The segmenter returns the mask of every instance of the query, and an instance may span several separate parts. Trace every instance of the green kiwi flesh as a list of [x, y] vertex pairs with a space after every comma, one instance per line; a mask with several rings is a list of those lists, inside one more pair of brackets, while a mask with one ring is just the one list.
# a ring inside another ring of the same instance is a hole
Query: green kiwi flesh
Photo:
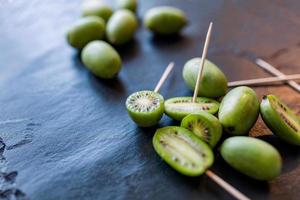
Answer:
[[232, 167], [242, 173], [252, 178], [259, 180], [271, 180], [275, 178], [280, 175], [282, 165], [282, 161], [281, 157], [279, 153], [273, 146], [262, 140], [245, 136], [234, 136], [236, 137], [231, 137], [225, 140], [221, 146], [221, 155], [226, 162]]
[[214, 160], [214, 156], [212, 151], [208, 144], [207, 144], [200, 139], [190, 131], [182, 127], [169, 126], [163, 128], [157, 129], [153, 138], [153, 146], [158, 155], [173, 168], [182, 174], [189, 176], [197, 176], [202, 174], [212, 165]]
[[173, 119], [180, 121], [181, 120], [186, 116], [190, 114], [196, 114], [203, 111], [213, 114], [214, 114], [218, 111], [219, 107], [219, 102], [215, 101], [215, 100], [203, 97], [199, 97], [197, 98], [195, 103], [192, 103], [192, 97], [176, 97], [166, 100], [164, 105], [165, 107], [165, 113], [170, 117]]
[[163, 116], [164, 110], [164, 100], [162, 96], [160, 94], [153, 91], [149, 91], [145, 90], [146, 91], [139, 91], [132, 94], [127, 98], [126, 102], [126, 106], [128, 113], [131, 118], [138, 126], [143, 127], [148, 127], [153, 126], [158, 123], [158, 122], [161, 118]]
[[263, 97], [263, 99], [260, 105], [260, 112], [262, 116], [263, 120], [266, 124], [272, 131], [273, 133], [283, 140], [291, 144], [296, 145], [300, 145], [300, 120], [298, 116], [293, 112], [292, 113], [291, 109], [278, 99], [276, 96], [272, 95], [268, 95]]
[[220, 139], [222, 135], [222, 126], [218, 119], [216, 117], [209, 113], [203, 111], [196, 114], [191, 114], [183, 118], [182, 122], [181, 123], [181, 127], [182, 127], [186, 128], [194, 133], [194, 134], [207, 143], [213, 148], [218, 142]]

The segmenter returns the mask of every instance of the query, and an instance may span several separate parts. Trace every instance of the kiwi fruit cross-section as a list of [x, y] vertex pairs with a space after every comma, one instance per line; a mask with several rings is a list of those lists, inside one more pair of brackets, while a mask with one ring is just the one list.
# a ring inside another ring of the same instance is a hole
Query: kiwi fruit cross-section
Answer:
[[202, 174], [212, 165], [214, 160], [214, 156], [212, 151], [208, 144], [204, 142], [190, 131], [182, 127], [168, 126], [157, 130], [153, 138], [153, 145], [155, 150], [161, 158], [169, 164], [169, 165], [182, 174], [189, 176], [197, 176]]
[[128, 113], [131, 118], [138, 126], [143, 127], [149, 127], [154, 125], [158, 123], [158, 122], [161, 118], [164, 112], [164, 100], [162, 96], [160, 94], [153, 91], [139, 91], [132, 94], [127, 98], [126, 102], [126, 106]]
[[186, 116], [190, 114], [195, 114], [200, 112], [205, 111], [209, 113], [214, 114], [218, 111], [219, 107], [219, 102], [215, 101], [215, 100], [203, 97], [199, 97], [197, 98], [195, 103], [192, 103], [192, 97], [175, 97], [165, 101], [164, 105], [165, 107], [165, 113], [170, 117], [173, 119], [180, 121], [181, 120]]
[[203, 111], [196, 114], [191, 114], [183, 118], [182, 122], [181, 123], [181, 127], [187, 128], [188, 129], [194, 133], [194, 134], [207, 143], [213, 148], [218, 142], [220, 139], [222, 135], [222, 126], [218, 119], [216, 117], [209, 113]]
[[291, 109], [282, 102], [275, 96], [273, 95], [266, 95], [268, 96], [264, 96], [262, 101], [260, 105], [260, 112], [264, 121], [268, 127], [272, 130], [272, 132], [278, 136], [283, 140], [291, 144], [298, 145], [300, 145], [300, 118], [295, 113], [291, 111]]

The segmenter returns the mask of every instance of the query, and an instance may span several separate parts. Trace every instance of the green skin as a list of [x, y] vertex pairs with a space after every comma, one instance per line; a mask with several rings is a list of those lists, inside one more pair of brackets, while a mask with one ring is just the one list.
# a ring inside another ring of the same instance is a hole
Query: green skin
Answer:
[[[211, 114], [203, 111], [196, 114], [191, 114], [182, 119], [181, 126], [188, 129], [194, 133], [194, 134], [207, 143], [208, 143], [213, 149], [220, 139], [222, 135], [222, 126], [217, 118]], [[204, 129], [208, 130], [208, 133], [204, 133]], [[209, 138], [205, 135], [209, 134]], [[193, 126], [189, 125], [193, 123]]]
[[186, 26], [187, 22], [187, 19], [184, 13], [184, 12], [179, 9], [173, 7], [167, 6], [162, 6], [158, 7], [155, 7], [147, 11], [144, 18], [144, 25], [155, 34], [166, 35], [175, 34], [181, 31], [182, 28]]
[[[198, 96], [202, 96], [210, 98], [217, 98], [225, 95], [227, 91], [227, 80], [223, 72], [214, 64], [210, 61], [206, 59], [205, 61], [201, 80], [199, 84]], [[183, 73], [183, 78], [187, 86], [192, 90], [196, 89], [195, 88], [197, 77], [201, 60], [201, 58], [193, 58], [186, 62], [185, 66], [184, 64], [182, 75]]]
[[[183, 175], [190, 176], [198, 176], [202, 174], [213, 164], [214, 158], [213, 153], [208, 144], [204, 142], [188, 130], [182, 127], [168, 126], [157, 130], [153, 138], [153, 146], [158, 155], [173, 168]], [[186, 166], [179, 161], [184, 161], [190, 165]], [[174, 156], [181, 159], [179, 160], [174, 160]], [[194, 167], [190, 167], [192, 162]], [[185, 141], [181, 139], [184, 137]], [[204, 153], [205, 157], [202, 157]], [[164, 143], [160, 142], [163, 140]], [[176, 132], [178, 134], [173, 134]]]
[[228, 92], [221, 102], [218, 115], [219, 120], [224, 128], [229, 134], [236, 135], [242, 135], [247, 134], [252, 127], [255, 123], [258, 117], [259, 113], [259, 101], [255, 91], [248, 87], [244, 86], [239, 87], [235, 88]]
[[[296, 145], [300, 145], [300, 120], [298, 116], [294, 113], [274, 95], [268, 95], [266, 96], [265, 96], [260, 105], [260, 112], [263, 119], [266, 124], [272, 131], [275, 134], [280, 138], [285, 141], [291, 144]], [[294, 130], [291, 126], [288, 125], [280, 115], [280, 113], [285, 113], [285, 118], [289, 120], [290, 124], [294, 124], [293, 125], [298, 131]], [[283, 104], [281, 105], [285, 108], [284, 109], [279, 106], [278, 103]]]
[[67, 33], [67, 40], [69, 44], [75, 48], [80, 49], [81, 49], [90, 42], [94, 40], [100, 40], [104, 38], [105, 34], [105, 23], [103, 19], [99, 17], [95, 16], [87, 16], [89, 17], [84, 17], [80, 19], [71, 27]]
[[278, 151], [271, 145], [261, 140], [254, 138], [243, 136], [237, 136], [226, 139], [221, 146], [221, 154], [224, 160], [232, 167], [238, 171], [252, 178], [259, 180], [271, 180], [275, 178], [280, 175], [281, 168], [282, 164], [282, 160], [280, 155]]
[[103, 41], [93, 41], [84, 47], [81, 53], [81, 58], [83, 63], [92, 73], [98, 77], [105, 79], [109, 79], [115, 77], [121, 69], [121, 59], [119, 55], [115, 49], [110, 45], [107, 43]]
[[[164, 105], [165, 107], [165, 113], [170, 117], [175, 120], [181, 121], [184, 117], [190, 114], [195, 114], [200, 113], [204, 111], [210, 113], [210, 114], [214, 114], [218, 111], [219, 107], [219, 102], [215, 101], [215, 100], [203, 97], [197, 97], [196, 102], [196, 104], [192, 104], [192, 97], [175, 97], [167, 100]], [[208, 105], [210, 109], [204, 110], [202, 108], [203, 105]], [[185, 103], [176, 103], [174, 102], [182, 101], [189, 101]], [[208, 102], [210, 103], [205, 103]]]
[[[150, 92], [152, 93], [160, 99], [160, 104], [158, 108], [151, 112], [140, 112], [130, 109], [128, 105], [128, 100], [130, 97], [130, 96], [127, 98], [126, 105], [127, 111], [132, 120], [139, 126], [142, 127], [150, 127], [155, 125], [159, 122], [163, 115], [164, 111], [164, 98], [158, 93], [151, 91], [144, 91], [146, 92]], [[130, 95], [135, 95], [137, 93], [134, 93]], [[138, 91], [141, 92], [145, 92], [143, 91]]]
[[112, 8], [107, 5], [103, 4], [101, 1], [93, 0], [88, 0], [83, 3], [82, 10], [82, 16], [96, 16], [100, 17], [106, 22], [107, 22], [113, 13], [113, 12]]
[[118, 0], [117, 3], [117, 8], [120, 9], [127, 9], [135, 13], [137, 9], [137, 0]]
[[117, 45], [121, 45], [126, 43], [132, 39], [137, 28], [138, 24], [137, 20], [135, 16], [131, 11], [123, 9], [124, 10], [119, 10], [114, 13], [109, 20], [107, 24], [106, 34], [108, 41], [112, 44]]

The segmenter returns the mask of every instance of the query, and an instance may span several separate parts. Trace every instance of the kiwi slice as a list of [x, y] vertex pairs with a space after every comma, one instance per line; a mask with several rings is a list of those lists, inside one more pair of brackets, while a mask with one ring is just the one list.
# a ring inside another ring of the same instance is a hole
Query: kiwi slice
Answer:
[[212, 151], [208, 144], [207, 144], [200, 139], [190, 131], [182, 127], [168, 126], [157, 130], [153, 138], [153, 145], [155, 150], [161, 158], [165, 161], [172, 167], [179, 172], [185, 175], [190, 176], [197, 176], [203, 174], [207, 168], [208, 168], [212, 165], [214, 160], [214, 156]]
[[143, 127], [149, 127], [154, 125], [158, 123], [158, 122], [161, 118], [164, 112], [164, 100], [162, 96], [160, 94], [153, 91], [139, 91], [132, 94], [127, 98], [126, 102], [126, 106], [128, 113], [131, 118], [138, 126]]
[[222, 135], [222, 126], [218, 119], [216, 117], [209, 113], [202, 111], [197, 114], [191, 114], [183, 118], [182, 122], [181, 123], [181, 127], [187, 128], [188, 129], [194, 133], [194, 134], [207, 143], [213, 148], [218, 142], [220, 139]]
[[205, 111], [209, 113], [214, 114], [218, 111], [219, 107], [219, 102], [215, 101], [215, 100], [203, 97], [199, 97], [196, 99], [196, 103], [192, 103], [192, 97], [176, 97], [169, 99], [164, 103], [165, 109], [165, 113], [171, 118], [179, 121], [189, 114], [195, 114], [200, 112]]
[[278, 99], [276, 96], [272, 95], [266, 95], [268, 96], [264, 96], [262, 101], [260, 105], [260, 112], [264, 121], [268, 127], [272, 130], [272, 132], [278, 136], [283, 140], [291, 144], [298, 145], [300, 145], [300, 120], [298, 116], [293, 112], [292, 113], [291, 109]]

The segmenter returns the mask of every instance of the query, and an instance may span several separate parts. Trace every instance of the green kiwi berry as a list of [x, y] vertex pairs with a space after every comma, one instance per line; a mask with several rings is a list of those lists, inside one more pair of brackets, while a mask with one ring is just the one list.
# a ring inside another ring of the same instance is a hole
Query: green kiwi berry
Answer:
[[96, 16], [100, 17], [106, 22], [107, 22], [113, 13], [113, 11], [111, 7], [105, 4], [100, 0], [85, 0], [82, 6], [82, 16]]
[[263, 119], [266, 124], [273, 132], [275, 134], [281, 138], [283, 140], [291, 144], [296, 145], [300, 145], [300, 120], [298, 116], [286, 105], [277, 98], [276, 96], [272, 95], [268, 95], [263, 97], [263, 99], [260, 105], [260, 112]]
[[80, 49], [81, 49], [90, 42], [96, 40], [100, 40], [104, 38], [105, 34], [105, 23], [103, 19], [99, 17], [95, 16], [90, 16], [81, 18], [68, 30], [67, 35], [67, 40], [69, 44], [75, 48]]
[[207, 143], [213, 148], [218, 142], [220, 139], [222, 135], [222, 126], [217, 118], [211, 114], [203, 111], [202, 111], [197, 114], [191, 114], [183, 118], [182, 122], [181, 123], [181, 127], [182, 127], [186, 128], [194, 133], [194, 134]]
[[137, 28], [138, 24], [137, 20], [135, 16], [132, 12], [128, 10], [123, 9], [117, 11], [112, 15], [107, 24], [106, 35], [109, 42], [115, 45], [121, 45], [126, 43], [132, 39]]
[[224, 160], [232, 167], [242, 173], [248, 176], [258, 180], [271, 180], [279, 176], [281, 170], [282, 162], [281, 157], [278, 151], [271, 145], [261, 140], [254, 138], [243, 136], [237, 136], [226, 139], [221, 146], [221, 154]]
[[139, 91], [132, 94], [127, 98], [126, 102], [126, 106], [128, 113], [131, 118], [138, 126], [143, 127], [148, 127], [156, 125], [162, 117], [164, 112], [164, 100], [162, 96], [160, 94], [153, 91], [149, 91], [145, 90], [147, 91]]
[[110, 45], [107, 43], [103, 41], [92, 41], [84, 47], [81, 53], [81, 58], [84, 65], [95, 75], [101, 78], [106, 79], [114, 78], [118, 73], [121, 69], [121, 59], [119, 55], [115, 49]]
[[198, 176], [202, 174], [212, 165], [214, 160], [214, 156], [212, 151], [208, 145], [188, 130], [182, 127], [168, 126], [157, 130], [153, 138], [153, 146], [158, 155], [173, 168], [182, 174], [189, 176]]
[[[201, 80], [199, 84], [198, 96], [201, 96], [211, 98], [217, 98], [225, 95], [227, 91], [227, 80], [224, 74], [215, 64], [210, 61], [206, 59], [204, 64], [204, 68], [203, 68]], [[194, 90], [195, 88], [198, 72], [200, 67], [201, 59], [202, 58], [193, 58], [186, 62], [185, 66], [184, 64], [182, 75], [183, 73], [183, 78], [186, 84], [190, 89]]]
[[259, 113], [259, 101], [255, 91], [248, 87], [244, 86], [239, 87], [235, 88], [228, 92], [221, 102], [219, 110], [218, 117], [224, 129], [229, 133], [235, 135], [242, 135], [247, 134], [252, 127], [255, 123], [258, 117]]
[[219, 107], [219, 103], [215, 100], [203, 97], [197, 97], [196, 102], [192, 104], [192, 97], [175, 97], [167, 100], [164, 105], [165, 107], [165, 113], [170, 117], [175, 120], [181, 121], [179, 120], [181, 120], [186, 116], [190, 114], [196, 114], [203, 111], [213, 114], [214, 114], [218, 111]]
[[117, 3], [118, 10], [119, 9], [127, 9], [135, 13], [136, 12], [138, 3], [137, 0], [118, 0]]
[[177, 8], [168, 6], [161, 6], [159, 7], [154, 7], [147, 11], [144, 17], [144, 25], [155, 34], [166, 35], [174, 34], [180, 32], [180, 31], [187, 23], [187, 19], [183, 11]]

